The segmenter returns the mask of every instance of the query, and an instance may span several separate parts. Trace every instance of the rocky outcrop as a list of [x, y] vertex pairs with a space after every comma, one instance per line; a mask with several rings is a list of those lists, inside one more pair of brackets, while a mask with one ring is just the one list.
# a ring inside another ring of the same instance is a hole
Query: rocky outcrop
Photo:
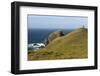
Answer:
[[57, 32], [53, 32], [47, 37], [49, 38], [45, 39], [44, 43], [46, 44], [44, 45], [47, 45], [52, 41], [58, 37], [64, 36], [64, 33], [61, 31], [55, 31]]

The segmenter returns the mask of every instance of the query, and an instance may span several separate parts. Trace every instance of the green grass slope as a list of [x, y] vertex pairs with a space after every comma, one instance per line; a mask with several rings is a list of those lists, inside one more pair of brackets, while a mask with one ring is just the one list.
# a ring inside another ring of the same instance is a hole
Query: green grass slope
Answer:
[[55, 39], [64, 35], [62, 31], [58, 31], [51, 33], [45, 41], [45, 43], [44, 41], [45, 45], [47, 45]]
[[83, 28], [79, 28], [81, 29], [77, 29], [73, 31], [66, 35], [59, 37], [56, 38], [52, 41], [44, 48], [37, 51], [34, 51], [34, 50], [30, 53], [28, 55], [28, 60], [46, 60], [61, 59], [78, 59], [87, 58], [88, 56], [88, 52], [87, 41], [88, 43], [87, 38], [87, 29]]
[[48, 39], [50, 42], [58, 37], [62, 36], [60, 35], [60, 31], [56, 31], [58, 32], [54, 32], [49, 35]]

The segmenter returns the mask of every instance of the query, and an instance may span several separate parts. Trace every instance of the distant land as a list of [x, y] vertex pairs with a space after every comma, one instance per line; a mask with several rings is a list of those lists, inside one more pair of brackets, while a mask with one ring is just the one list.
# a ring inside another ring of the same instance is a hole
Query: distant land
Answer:
[[46, 46], [43, 48], [39, 49], [36, 51], [37, 50], [32, 50], [29, 52], [28, 53], [28, 60], [47, 60], [62, 59], [79, 59], [88, 58], [88, 40], [87, 42], [88, 38], [88, 32], [87, 28], [86, 28], [82, 27], [84, 28], [79, 28], [72, 31], [66, 34], [64, 34], [60, 31], [55, 31], [49, 34], [49, 35], [46, 41], [45, 42]]

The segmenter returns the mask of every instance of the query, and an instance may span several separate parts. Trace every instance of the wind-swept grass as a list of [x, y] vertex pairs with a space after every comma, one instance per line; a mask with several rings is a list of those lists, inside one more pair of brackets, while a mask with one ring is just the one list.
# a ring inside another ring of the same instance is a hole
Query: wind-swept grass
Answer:
[[87, 36], [88, 32], [87, 34], [87, 29], [83, 28], [79, 28], [81, 29], [77, 29], [70, 33], [64, 36], [58, 37], [56, 38], [48, 44], [45, 48], [41, 49], [40, 49], [37, 51], [34, 50], [29, 53], [28, 54], [28, 60], [46, 60], [61, 59], [78, 59], [87, 58], [88, 56], [88, 49], [87, 45], [88, 47], [87, 38], [88, 40]]

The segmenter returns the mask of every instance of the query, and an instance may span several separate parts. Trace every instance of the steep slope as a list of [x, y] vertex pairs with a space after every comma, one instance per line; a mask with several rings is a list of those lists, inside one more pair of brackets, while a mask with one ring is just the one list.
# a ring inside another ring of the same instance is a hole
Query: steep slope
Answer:
[[55, 39], [64, 35], [62, 31], [58, 31], [51, 33], [45, 41], [44, 43], [47, 45]]
[[81, 29], [77, 29], [70, 33], [64, 36], [55, 38], [55, 39], [51, 41], [53, 42], [51, 42], [43, 49], [41, 49], [37, 51], [32, 51], [29, 55], [29, 60], [39, 60], [54, 59], [73, 59], [77, 58], [75, 59], [80, 58], [85, 58], [89, 57], [86, 55], [88, 55], [87, 44], [87, 29], [83, 28], [79, 28]]

